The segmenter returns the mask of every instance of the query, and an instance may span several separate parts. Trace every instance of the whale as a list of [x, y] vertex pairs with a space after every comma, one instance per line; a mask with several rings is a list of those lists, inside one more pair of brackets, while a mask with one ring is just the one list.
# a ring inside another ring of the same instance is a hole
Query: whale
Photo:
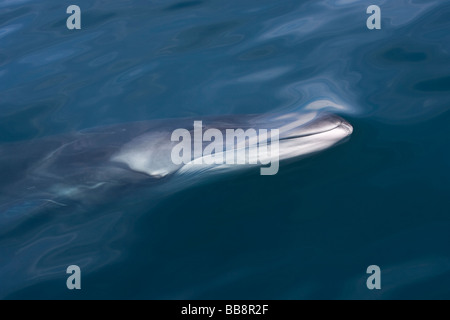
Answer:
[[[278, 151], [277, 158], [280, 162], [279, 174], [283, 174], [284, 163], [295, 163], [303, 158], [320, 152], [347, 141], [354, 131], [352, 125], [338, 115], [317, 110], [249, 115], [232, 115], [171, 119], [164, 119], [109, 125], [26, 141], [20, 141], [0, 144], [0, 299], [34, 284], [60, 277], [65, 274], [66, 267], [74, 264], [92, 272], [110, 264], [121, 256], [120, 250], [113, 250], [128, 232], [121, 231], [134, 227], [141, 216], [170, 195], [203, 183], [207, 183], [228, 175], [239, 175], [243, 172], [253, 170], [257, 175], [262, 164], [242, 165], [216, 164], [205, 164], [196, 160], [205, 154], [193, 155], [192, 160], [186, 163], [175, 164], [171, 157], [172, 151], [177, 142], [170, 139], [174, 130], [181, 128], [194, 132], [194, 120], [201, 120], [204, 126], [203, 131], [213, 127], [225, 133], [227, 129], [276, 129], [278, 133]], [[250, 140], [245, 146], [236, 147], [236, 153], [245, 151], [250, 158], [256, 149]], [[261, 183], [270, 183], [270, 176], [260, 175]]]
[[[0, 183], [0, 212], [6, 213], [21, 210], [39, 210], [47, 206], [66, 207], [74, 204], [84, 204], [88, 206], [102, 201], [113, 193], [127, 192], [141, 186], [151, 187], [172, 184], [171, 188], [176, 189], [180, 186], [188, 186], [209, 176], [222, 175], [228, 172], [247, 170], [258, 165], [201, 164], [195, 156], [190, 163], [175, 164], [170, 157], [176, 142], [171, 140], [171, 135], [178, 127], [193, 131], [193, 120], [184, 118], [147, 121], [113, 125], [84, 130], [70, 134], [53, 136], [35, 140], [0, 145], [0, 166], [2, 170], [2, 179]], [[277, 158], [281, 161], [297, 159], [325, 150], [347, 139], [353, 132], [352, 125], [338, 115], [318, 111], [277, 114], [212, 116], [203, 118], [204, 129], [217, 128], [224, 132], [228, 129], [242, 128], [243, 129], [254, 128], [277, 129], [279, 133], [279, 142]], [[246, 152], [251, 157], [255, 149], [251, 142], [235, 152]]]

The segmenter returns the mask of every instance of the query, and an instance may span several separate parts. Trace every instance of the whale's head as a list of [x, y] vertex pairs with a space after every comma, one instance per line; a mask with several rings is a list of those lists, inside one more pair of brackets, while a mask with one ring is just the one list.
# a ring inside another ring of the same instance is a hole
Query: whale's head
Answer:
[[[167, 128], [159, 128], [141, 135], [137, 137], [125, 145], [111, 158], [112, 162], [127, 166], [132, 171], [143, 173], [152, 177], [159, 178], [174, 174], [178, 175], [228, 171], [235, 169], [242, 169], [257, 165], [264, 167], [278, 161], [303, 157], [326, 149], [343, 141], [352, 134], [353, 128], [348, 122], [336, 115], [314, 111], [306, 113], [271, 114], [253, 116], [232, 116], [206, 119], [202, 121], [183, 121], [184, 128], [177, 127]], [[183, 162], [179, 159], [180, 154], [187, 160]], [[175, 152], [177, 159], [173, 160]], [[180, 147], [183, 142], [185, 146]]]

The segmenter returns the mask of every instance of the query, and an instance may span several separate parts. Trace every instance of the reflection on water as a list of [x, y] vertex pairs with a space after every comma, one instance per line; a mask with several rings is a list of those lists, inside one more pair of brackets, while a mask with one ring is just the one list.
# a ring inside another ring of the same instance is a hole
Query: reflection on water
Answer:
[[[65, 287], [65, 267], [77, 263], [82, 269], [85, 288], [79, 297], [150, 298], [357, 298], [450, 297], [448, 190], [449, 181], [450, 59], [450, 4], [444, 1], [375, 1], [382, 9], [382, 30], [368, 31], [366, 25], [368, 1], [321, 0], [276, 2], [265, 0], [231, 1], [99, 1], [76, 0], [82, 11], [82, 31], [69, 31], [66, 27], [66, 4], [49, 1], [1, 1], [0, 6], [0, 179], [0, 297], [72, 297]], [[8, 184], [18, 177], [26, 177], [33, 160], [25, 146], [7, 155], [2, 147], [7, 143], [27, 141], [117, 123], [145, 120], [228, 114], [253, 114], [297, 111], [309, 105], [310, 109], [337, 112], [354, 124], [355, 132], [350, 142], [309, 159], [283, 165], [278, 175], [266, 180], [253, 171], [177, 191], [150, 187], [117, 189], [107, 203], [91, 205], [76, 203], [51, 203], [51, 193], [29, 198], [36, 191]], [[364, 289], [366, 267], [376, 263], [386, 270], [386, 290], [375, 294]]]

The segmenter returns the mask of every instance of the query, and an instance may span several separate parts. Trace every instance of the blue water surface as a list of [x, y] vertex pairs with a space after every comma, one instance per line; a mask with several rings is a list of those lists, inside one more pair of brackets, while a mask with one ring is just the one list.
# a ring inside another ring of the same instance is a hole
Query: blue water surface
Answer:
[[[326, 99], [341, 107], [331, 109], [354, 125], [353, 137], [346, 143], [306, 159], [282, 164], [276, 177], [262, 177], [257, 170], [211, 180], [176, 191], [149, 188], [117, 193], [95, 208], [77, 207], [77, 203], [52, 203], [40, 197], [29, 197], [33, 190], [16, 190], [22, 197], [0, 196], [0, 299], [77, 299], [81, 298], [154, 299], [386, 299], [450, 298], [450, 2], [439, 0], [280, 0], [184, 0], [89, 0], [63, 1], [1, 0], [0, 5], [0, 145], [31, 142], [38, 148], [40, 139], [80, 131], [87, 128], [145, 120], [191, 117], [199, 119], [208, 115], [239, 114], [298, 111], [312, 101]], [[28, 172], [9, 168], [27, 157], [26, 153], [1, 154], [0, 190], [11, 190], [15, 186], [5, 183]], [[66, 287], [66, 267], [78, 264], [82, 270], [82, 291], [69, 291]], [[382, 290], [369, 291], [366, 286], [366, 268], [378, 264], [382, 271]], [[366, 8], [374, 3], [382, 9], [382, 30], [368, 30]], [[82, 9], [82, 30], [68, 30], [66, 8], [73, 3]]]

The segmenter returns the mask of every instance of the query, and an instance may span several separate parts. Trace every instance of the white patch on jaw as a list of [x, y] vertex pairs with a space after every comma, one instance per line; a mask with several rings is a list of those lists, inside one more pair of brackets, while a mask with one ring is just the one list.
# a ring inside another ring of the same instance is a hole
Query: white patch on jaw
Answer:
[[145, 134], [134, 139], [123, 147], [119, 152], [112, 156], [111, 161], [127, 165], [132, 171], [143, 173], [153, 177], [160, 178], [165, 176], [178, 170], [180, 166], [174, 164], [171, 160], [171, 154], [173, 146], [170, 137], [170, 133], [164, 132], [156, 132]]

